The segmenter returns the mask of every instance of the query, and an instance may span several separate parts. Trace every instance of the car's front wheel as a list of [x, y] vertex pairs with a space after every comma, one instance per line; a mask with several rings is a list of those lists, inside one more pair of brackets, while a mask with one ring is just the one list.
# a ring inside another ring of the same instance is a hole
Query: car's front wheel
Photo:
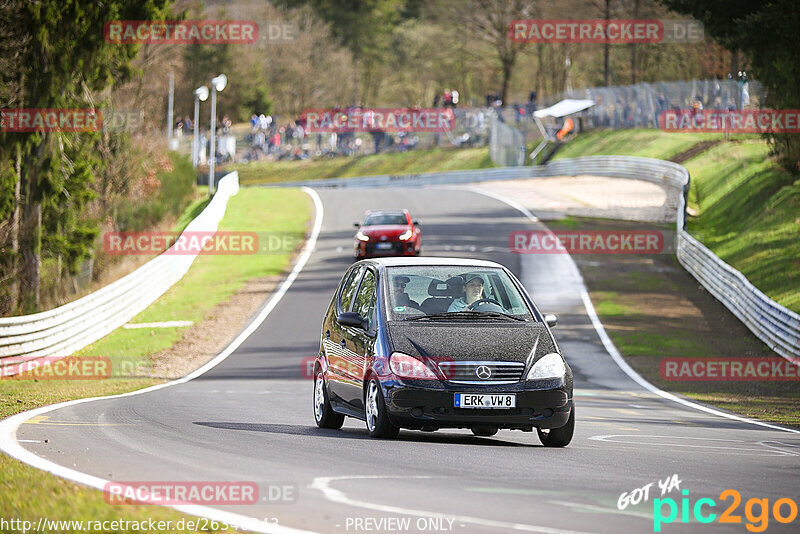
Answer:
[[314, 391], [314, 413], [317, 426], [321, 428], [338, 429], [342, 427], [344, 420], [344, 415], [334, 412], [331, 406], [325, 386], [324, 375], [320, 369], [315, 376]]
[[575, 408], [573, 404], [567, 424], [559, 428], [547, 429], [537, 429], [540, 440], [545, 447], [564, 447], [570, 443], [574, 433], [575, 419]]
[[369, 383], [367, 390], [365, 402], [365, 417], [367, 428], [371, 437], [392, 439], [397, 437], [400, 429], [391, 423], [388, 416], [386, 405], [380, 386], [376, 380], [372, 379]]

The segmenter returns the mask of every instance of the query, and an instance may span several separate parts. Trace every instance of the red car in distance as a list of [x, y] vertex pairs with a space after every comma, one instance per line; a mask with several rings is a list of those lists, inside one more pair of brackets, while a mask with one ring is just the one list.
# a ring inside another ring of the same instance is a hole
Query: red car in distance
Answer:
[[417, 222], [413, 221], [409, 211], [405, 210], [379, 210], [366, 212], [362, 223], [355, 223], [354, 226], [360, 228], [355, 236], [355, 258], [360, 259], [378, 256], [406, 256], [419, 255], [421, 248], [421, 232]]

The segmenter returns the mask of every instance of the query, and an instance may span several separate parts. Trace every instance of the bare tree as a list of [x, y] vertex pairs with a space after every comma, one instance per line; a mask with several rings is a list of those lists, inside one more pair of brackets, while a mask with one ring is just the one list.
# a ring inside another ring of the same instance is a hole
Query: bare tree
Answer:
[[[637, 43], [630, 43], [631, 53], [631, 84], [637, 84], [637, 71], [638, 67], [637, 60]], [[634, 20], [639, 18], [640, 6], [640, 0], [634, 0], [633, 17]]]
[[[606, 39], [604, 46], [604, 86], [609, 86], [609, 69], [610, 43]], [[607, 26], [609, 22], [610, 18], [610, 0], [605, 0], [604, 18]]]
[[452, 20], [457, 21], [461, 29], [465, 30], [467, 39], [474, 39], [490, 46], [493, 50], [499, 65], [502, 78], [501, 99], [506, 101], [513, 70], [519, 54], [527, 44], [512, 42], [509, 36], [509, 27], [514, 20], [533, 18], [537, 4], [534, 0], [451, 0], [447, 5], [447, 9]]

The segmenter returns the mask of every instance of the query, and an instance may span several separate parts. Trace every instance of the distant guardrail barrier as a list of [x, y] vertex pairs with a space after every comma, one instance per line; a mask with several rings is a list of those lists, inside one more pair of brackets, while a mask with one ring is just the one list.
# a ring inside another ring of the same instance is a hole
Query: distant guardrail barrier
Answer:
[[775, 302], [758, 289], [741, 273], [723, 261], [685, 230], [685, 211], [690, 177], [688, 172], [682, 165], [657, 159], [623, 156], [588, 156], [577, 158], [555, 160], [546, 165], [530, 167], [506, 167], [463, 171], [325, 179], [269, 185], [275, 187], [294, 186], [351, 188], [374, 187], [408, 187], [428, 185], [446, 185], [540, 177], [589, 175], [642, 180], [677, 189], [679, 198], [676, 215], [677, 237], [677, 257], [681, 265], [753, 332], [761, 340], [775, 352], [788, 360], [800, 365], [800, 315]]
[[677, 214], [677, 258], [681, 265], [755, 334], [762, 341], [779, 355], [796, 364], [800, 364], [800, 315], [772, 300], [757, 288], [741, 273], [723, 261], [685, 230], [685, 209], [690, 177], [688, 171], [680, 165], [662, 160], [621, 156], [596, 156], [558, 160], [546, 166], [548, 175], [565, 175], [588, 174], [644, 180], [678, 188], [681, 192]]
[[[44, 312], [23, 316], [0, 318], [0, 374], [15, 374], [9, 370], [17, 364], [45, 357], [65, 357], [103, 337], [126, 323], [155, 301], [184, 276], [197, 256], [189, 254], [161, 254], [124, 277], [86, 296], [64, 305]], [[185, 232], [214, 232], [225, 213], [228, 199], [239, 191], [238, 174], [233, 172], [220, 179], [217, 192], [206, 208], [186, 227]]]

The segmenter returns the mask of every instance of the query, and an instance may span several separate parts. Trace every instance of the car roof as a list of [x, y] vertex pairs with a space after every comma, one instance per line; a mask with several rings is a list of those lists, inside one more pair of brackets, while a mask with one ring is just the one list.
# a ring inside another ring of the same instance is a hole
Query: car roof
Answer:
[[374, 264], [382, 268], [388, 267], [405, 266], [447, 266], [470, 267], [493, 268], [504, 268], [504, 266], [493, 261], [463, 258], [441, 257], [388, 257], [384, 258], [374, 258], [361, 261], [368, 263]]

